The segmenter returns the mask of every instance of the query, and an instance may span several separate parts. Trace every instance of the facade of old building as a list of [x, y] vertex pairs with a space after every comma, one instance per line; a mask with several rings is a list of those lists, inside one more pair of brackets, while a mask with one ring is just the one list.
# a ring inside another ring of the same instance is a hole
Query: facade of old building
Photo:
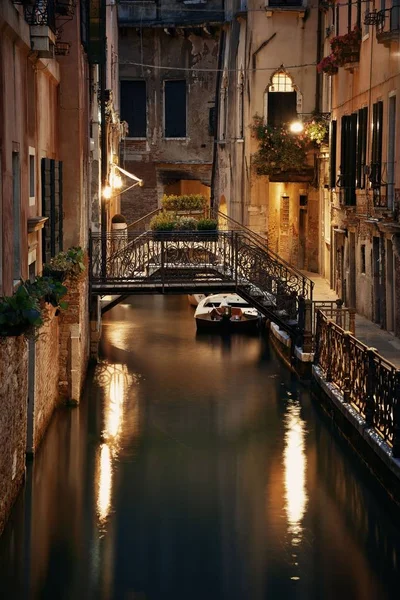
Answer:
[[[227, 25], [224, 32], [218, 99], [217, 152], [215, 186], [215, 200], [221, 210], [268, 238], [270, 247], [295, 266], [313, 271], [318, 269], [318, 241], [319, 195], [315, 165], [320, 150], [309, 143], [301, 164], [290, 160], [291, 146], [303, 145], [302, 127], [320, 113], [318, 86], [315, 67], [317, 56], [317, 32], [319, 24], [318, 2], [286, 1], [272, 0], [261, 5], [253, 0], [232, 0], [225, 4]], [[260, 142], [253, 127], [257, 121], [264, 126], [264, 133], [268, 135], [275, 127], [280, 136], [275, 141], [287, 156], [283, 156], [286, 166], [278, 155], [273, 167], [271, 154], [259, 161], [257, 157]]]
[[224, 17], [222, 0], [211, 0], [207, 2], [181, 2], [176, 0], [143, 3], [124, 1], [119, 4], [120, 41], [119, 46], [120, 68], [121, 116], [128, 124], [128, 133], [121, 147], [121, 165], [142, 179], [145, 185], [121, 195], [122, 214], [131, 222], [159, 207], [163, 194], [201, 193], [209, 198], [212, 175], [213, 151], [213, 126], [218, 58], [218, 42], [220, 27]]
[[400, 202], [400, 141], [398, 119], [399, 109], [400, 61], [400, 9], [397, 2], [390, 1], [377, 10], [368, 3], [342, 3], [323, 11], [324, 57], [319, 66], [323, 79], [323, 103], [331, 113], [330, 156], [321, 188], [322, 205], [321, 270], [339, 296], [360, 313], [386, 329], [400, 335], [400, 222], [399, 218]]
[[[87, 252], [90, 228], [99, 230], [103, 218], [103, 228], [109, 231], [112, 215], [120, 210], [117, 196], [106, 201], [101, 192], [113, 174], [123, 128], [119, 120], [118, 33], [117, 5], [111, 0], [31, 0], [5, 0], [0, 3], [0, 297], [12, 295], [21, 281], [32, 280], [43, 273], [43, 264], [62, 251], [77, 245]], [[0, 455], [0, 533], [24, 477], [25, 453], [34, 455], [56, 406], [65, 401], [80, 401], [89, 355], [89, 296], [88, 269], [79, 276], [66, 281], [68, 308], [59, 317], [54, 309], [48, 311], [39, 336], [28, 341], [22, 336], [0, 336], [0, 436], [2, 448]]]

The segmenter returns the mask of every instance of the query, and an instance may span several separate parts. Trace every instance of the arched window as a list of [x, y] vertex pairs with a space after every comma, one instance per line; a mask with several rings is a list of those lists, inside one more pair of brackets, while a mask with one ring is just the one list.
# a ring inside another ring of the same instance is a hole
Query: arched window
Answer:
[[264, 96], [264, 114], [265, 122], [274, 127], [278, 127], [297, 119], [298, 112], [301, 112], [301, 95], [294, 85], [291, 77], [282, 69], [273, 74]]

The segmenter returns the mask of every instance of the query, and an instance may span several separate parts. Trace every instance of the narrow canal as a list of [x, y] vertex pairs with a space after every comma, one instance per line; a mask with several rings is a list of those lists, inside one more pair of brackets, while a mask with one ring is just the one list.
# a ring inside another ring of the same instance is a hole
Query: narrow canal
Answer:
[[185, 297], [137, 297], [105, 314], [101, 362], [89, 376], [85, 397], [79, 408], [58, 411], [34, 463], [28, 467], [27, 482], [0, 543], [0, 597], [8, 600], [27, 599], [209, 600], [321, 599], [382, 600], [399, 597], [400, 526], [390, 503], [305, 390], [291, 376], [263, 337], [196, 337], [193, 309]]

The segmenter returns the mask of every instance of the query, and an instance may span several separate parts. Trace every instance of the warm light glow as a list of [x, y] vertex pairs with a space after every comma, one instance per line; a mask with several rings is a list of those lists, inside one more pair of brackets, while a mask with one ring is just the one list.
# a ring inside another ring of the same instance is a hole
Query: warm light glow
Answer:
[[300, 133], [304, 130], [304, 126], [302, 122], [300, 121], [293, 121], [290, 125], [290, 131], [293, 133]]
[[111, 451], [107, 444], [102, 444], [100, 448], [98, 483], [97, 505], [97, 509], [99, 520], [103, 523], [107, 517], [110, 511], [111, 502], [112, 480], [112, 466]]
[[108, 185], [103, 188], [103, 193], [102, 191], [103, 198], [108, 199], [110, 199], [112, 195], [112, 188]]
[[115, 174], [114, 175], [112, 184], [114, 189], [121, 189], [123, 185], [123, 183], [122, 179], [119, 175]]
[[297, 404], [290, 404], [287, 409], [287, 414], [285, 420], [285, 443], [284, 456], [285, 478], [285, 497], [286, 501], [285, 506], [288, 522], [288, 530], [292, 536], [292, 541], [293, 545], [298, 545], [301, 541], [302, 526], [301, 522], [305, 513], [307, 503], [306, 482], [306, 465], [305, 444], [304, 440], [305, 436], [305, 427], [300, 415], [300, 406]]
[[117, 444], [120, 433], [123, 417], [123, 405], [125, 393], [125, 387], [126, 377], [123, 371], [123, 365], [115, 365], [115, 369], [111, 376], [109, 391], [109, 400], [105, 408], [105, 425], [103, 433], [103, 438], [112, 444]]

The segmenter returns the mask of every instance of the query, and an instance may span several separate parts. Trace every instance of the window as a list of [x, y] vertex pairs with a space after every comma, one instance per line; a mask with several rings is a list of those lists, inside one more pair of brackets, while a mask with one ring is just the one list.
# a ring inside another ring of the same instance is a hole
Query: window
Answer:
[[121, 95], [121, 119], [127, 121], [129, 128], [128, 137], [133, 138], [146, 138], [147, 134], [147, 113], [146, 90], [146, 82], [143, 80], [131, 81], [133, 80], [122, 80], [120, 89]]
[[342, 190], [342, 199], [346, 205], [356, 205], [356, 199], [355, 191], [356, 185], [356, 156], [357, 134], [357, 112], [350, 115], [346, 115], [341, 118], [341, 152], [340, 175], [340, 186]]
[[63, 207], [62, 162], [60, 161], [43, 158], [41, 162], [42, 202], [42, 215], [48, 218], [44, 226], [42, 239], [43, 249], [43, 262], [47, 262], [56, 254], [63, 249]]
[[364, 107], [358, 111], [357, 143], [356, 172], [356, 187], [364, 190], [366, 181], [365, 174], [367, 145], [368, 117], [368, 108]]
[[382, 162], [382, 145], [383, 123], [383, 101], [379, 101], [373, 104], [372, 125], [372, 141], [371, 162], [370, 179], [372, 186], [378, 195], [380, 194]]
[[19, 280], [21, 276], [21, 250], [20, 246], [21, 240], [21, 204], [20, 171], [20, 157], [19, 152], [12, 152], [12, 165], [13, 187], [13, 276], [14, 280]]
[[273, 75], [267, 94], [266, 110], [267, 116], [266, 122], [273, 127], [278, 127], [297, 118], [297, 94], [293, 86], [292, 80], [285, 72], [278, 72]]
[[369, 0], [365, 0], [365, 2], [363, 2], [365, 10], [363, 16], [363, 27], [362, 32], [363, 36], [369, 34], [369, 24], [367, 23], [365, 23], [365, 15], [369, 13], [370, 11], [370, 2]]
[[389, 98], [388, 131], [387, 163], [387, 179], [388, 185], [387, 190], [388, 204], [388, 208], [393, 208], [394, 203], [395, 173], [396, 149], [396, 96], [392, 94]]
[[348, 12], [348, 20], [347, 29], [348, 33], [350, 33], [352, 29], [352, 8], [353, 0], [348, 0], [348, 6], [347, 4]]
[[35, 149], [29, 146], [29, 206], [34, 206], [36, 201], [35, 196], [35, 179], [36, 181], [35, 174]]
[[187, 117], [186, 112], [186, 80], [169, 80], [164, 82], [164, 108], [165, 138], [186, 138], [186, 121]]
[[361, 29], [361, 18], [362, 0], [356, 0], [357, 2], [356, 22], [356, 26], [360, 29]]
[[244, 135], [244, 90], [243, 73], [241, 72], [239, 77], [237, 89], [238, 96], [237, 99], [237, 109], [238, 137], [239, 139], [243, 139]]
[[336, 6], [336, 11], [335, 26], [336, 30], [335, 32], [336, 36], [340, 35], [340, 24], [339, 20], [340, 10], [340, 5]]
[[366, 272], [366, 249], [365, 244], [361, 244], [360, 249], [361, 250], [360, 257], [360, 269], [361, 273], [365, 274]]
[[330, 162], [329, 166], [330, 174], [330, 187], [335, 189], [336, 185], [336, 180], [337, 176], [336, 172], [337, 168], [336, 158], [337, 150], [337, 123], [335, 120], [331, 122], [330, 133]]

